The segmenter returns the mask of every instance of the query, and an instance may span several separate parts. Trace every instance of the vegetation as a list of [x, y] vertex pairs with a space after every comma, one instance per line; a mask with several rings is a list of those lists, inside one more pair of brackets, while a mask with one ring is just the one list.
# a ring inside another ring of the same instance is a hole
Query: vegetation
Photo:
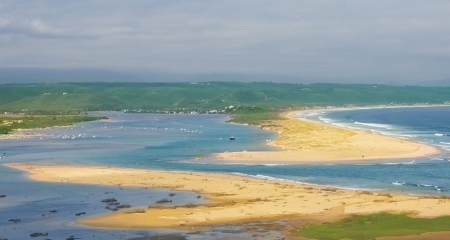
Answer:
[[268, 126], [273, 123], [271, 121], [280, 120], [284, 120], [285, 118], [281, 116], [282, 111], [275, 108], [268, 107], [246, 106], [237, 106], [233, 112], [234, 113], [229, 121], [235, 123], [246, 124], [263, 127]]
[[53, 112], [70, 111], [74, 112], [104, 110], [126, 110], [135, 112], [194, 111], [206, 111], [215, 110], [219, 112], [233, 113], [238, 110], [229, 106], [240, 106], [249, 107], [248, 112], [252, 106], [254, 111], [273, 109], [277, 106], [287, 108], [298, 108], [312, 105], [317, 106], [331, 105], [336, 106], [348, 105], [411, 104], [419, 103], [442, 104], [450, 101], [450, 87], [442, 87], [391, 86], [381, 85], [335, 84], [290, 84], [263, 82], [244, 83], [236, 82], [207, 82], [205, 83], [68, 83], [46, 84], [10, 84], [0, 85], [0, 110], [10, 112]]
[[[225, 113], [233, 115], [233, 122], [255, 125], [269, 124], [273, 120], [281, 120], [279, 113], [286, 110], [304, 108], [313, 106], [382, 105], [395, 104], [399, 105], [426, 104], [450, 104], [450, 87], [431, 87], [372, 85], [344, 84], [289, 84], [265, 82], [242, 83], [238, 82], [167, 83], [109, 83], [101, 82], [85, 83], [30, 84], [10, 84], [0, 85], [0, 112], [55, 115], [79, 114], [85, 111], [94, 111], [107, 110], [133, 112], [168, 113], [192, 112], [203, 113]], [[8, 127], [0, 126], [0, 132], [10, 131]]]
[[374, 239], [380, 237], [417, 235], [428, 232], [446, 231], [450, 231], [450, 216], [447, 216], [435, 218], [413, 218], [409, 217], [405, 214], [397, 214], [379, 213], [365, 216], [358, 216], [331, 223], [325, 223], [317, 225], [309, 225], [301, 229], [295, 231], [294, 235], [317, 239], [337, 240], [342, 239]]
[[36, 117], [32, 116], [22, 117], [0, 117], [0, 134], [7, 134], [17, 129], [27, 129], [40, 128], [60, 126], [66, 126], [71, 125], [82, 122], [93, 121], [103, 119], [106, 117], [100, 117], [78, 116], [40, 116]]

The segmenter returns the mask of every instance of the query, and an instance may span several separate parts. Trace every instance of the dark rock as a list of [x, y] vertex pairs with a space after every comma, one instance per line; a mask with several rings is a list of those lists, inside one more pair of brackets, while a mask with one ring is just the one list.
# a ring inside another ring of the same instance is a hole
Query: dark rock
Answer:
[[82, 212], [74, 214], [77, 216], [80, 216], [87, 213], [84, 212]]
[[176, 194], [174, 193], [170, 193], [169, 196], [174, 196]]
[[17, 223], [17, 222], [21, 222], [21, 220], [17, 218], [8, 220], [9, 221]]
[[159, 203], [159, 204], [172, 202], [172, 200], [169, 200], [165, 198], [160, 200], [159, 200], [155, 203]]
[[48, 212], [53, 213], [55, 213], [59, 211], [57, 210], [51, 210]]
[[[157, 235], [144, 238], [147, 240], [164, 240], [186, 240], [187, 238], [185, 236], [177, 234], [169, 234], [167, 235]], [[185, 226], [185, 224], [180, 224], [180, 226]]]
[[197, 199], [201, 198], [200, 194], [199, 196], [198, 194]]
[[104, 209], [106, 209], [112, 211], [116, 211], [120, 209], [116, 208], [110, 208], [109, 206]]
[[30, 237], [37, 237], [44, 236], [48, 236], [48, 233], [43, 234], [45, 233], [36, 232], [31, 234], [30, 233]]
[[0, 240], [9, 240], [6, 238], [0, 238]]
[[118, 201], [114, 198], [107, 198], [109, 199], [105, 199], [100, 202], [108, 203], [115, 202], [116, 202]]
[[0, 198], [5, 198], [7, 196], [5, 195], [0, 195]]
[[132, 207], [128, 204], [123, 204], [116, 207], [117, 208], [128, 208]]
[[198, 207], [198, 205], [190, 203], [185, 205], [184, 205], [181, 207], [188, 208], [194, 208]]
[[119, 205], [121, 203], [117, 202], [111, 202], [113, 203], [108, 203], [108, 205]]
[[73, 236], [69, 236], [71, 237], [66, 238], [66, 240], [73, 240], [78, 239], [80, 238], [76, 238]]

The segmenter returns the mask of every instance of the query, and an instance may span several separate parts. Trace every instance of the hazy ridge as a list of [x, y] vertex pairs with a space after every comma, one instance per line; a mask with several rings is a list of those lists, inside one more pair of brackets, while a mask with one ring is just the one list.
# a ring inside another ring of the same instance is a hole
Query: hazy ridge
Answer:
[[226, 107], [240, 105], [247, 106], [272, 107], [276, 106], [281, 107], [313, 105], [332, 105], [336, 106], [352, 104], [360, 105], [395, 104], [443, 104], [450, 101], [450, 87], [389, 86], [385, 85], [357, 84], [297, 84], [262, 82], [243, 83], [239, 82], [209, 82], [187, 83], [117, 83], [96, 82], [92, 83], [14, 84], [0, 85], [0, 110], [5, 111], [30, 110], [131, 110], [181, 110], [222, 110]]

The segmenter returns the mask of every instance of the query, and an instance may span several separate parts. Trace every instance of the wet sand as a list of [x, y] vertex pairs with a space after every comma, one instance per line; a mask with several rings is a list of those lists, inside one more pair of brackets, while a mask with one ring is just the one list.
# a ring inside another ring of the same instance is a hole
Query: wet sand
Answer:
[[355, 214], [366, 214], [380, 212], [407, 213], [415, 217], [434, 217], [446, 215], [450, 215], [450, 198], [424, 197], [398, 195], [318, 187], [284, 182], [270, 181], [227, 174], [148, 170], [84, 166], [48, 166], [23, 163], [12, 163], [5, 165], [18, 169], [29, 172], [31, 178], [40, 181], [95, 184], [137, 187], [163, 188], [207, 194], [208, 203], [200, 205], [189, 205], [170, 207], [161, 206], [147, 209], [136, 209], [111, 213], [78, 221], [78, 223], [91, 226], [117, 228], [156, 228], [189, 229], [195, 227], [286, 218], [300, 218], [308, 222], [334, 221]]
[[292, 118], [293, 113], [289, 113], [286, 120], [278, 120], [268, 122], [260, 127], [277, 132], [281, 135], [276, 139], [267, 144], [279, 147], [281, 151], [266, 151], [254, 152], [250, 151], [238, 152], [229, 152], [216, 154], [212, 159], [222, 161], [257, 162], [287, 162], [294, 163], [352, 161], [381, 160], [386, 159], [398, 159], [424, 157], [439, 154], [440, 152], [437, 148], [427, 145], [360, 131], [352, 130], [314, 122]]

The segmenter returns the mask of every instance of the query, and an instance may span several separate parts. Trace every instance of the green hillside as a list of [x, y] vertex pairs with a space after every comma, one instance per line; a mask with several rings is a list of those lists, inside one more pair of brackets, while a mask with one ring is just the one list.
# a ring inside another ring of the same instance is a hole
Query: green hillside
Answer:
[[229, 106], [245, 105], [278, 106], [331, 105], [337, 106], [349, 104], [362, 105], [393, 104], [413, 104], [418, 103], [441, 104], [450, 101], [450, 88], [436, 87], [397, 86], [375, 85], [340, 84], [290, 84], [263, 82], [244, 83], [236, 82], [209, 82], [205, 83], [68, 83], [46, 84], [0, 85], [0, 111], [78, 111], [101, 110], [140, 110], [144, 111], [187, 110], [222, 110]]

